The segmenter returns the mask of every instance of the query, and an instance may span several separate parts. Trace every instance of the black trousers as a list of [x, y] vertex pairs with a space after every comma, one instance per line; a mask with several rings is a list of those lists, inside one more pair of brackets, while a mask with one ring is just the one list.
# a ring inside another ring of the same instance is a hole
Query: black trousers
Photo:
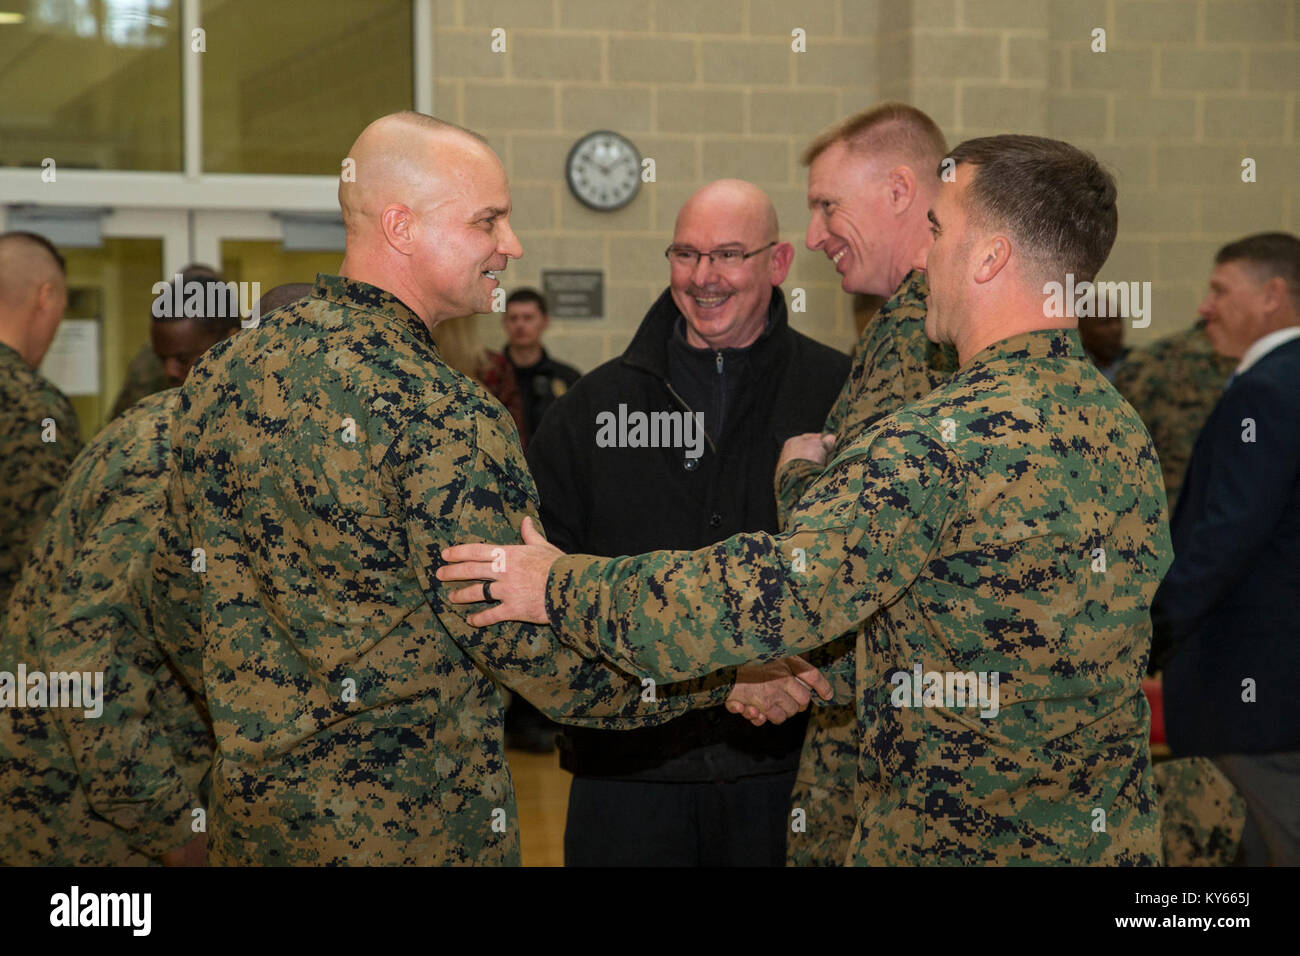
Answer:
[[785, 866], [785, 840], [791, 821], [790, 797], [796, 775], [792, 773], [752, 777], [730, 782], [648, 782], [575, 777], [571, 786], [565, 836], [565, 866]]

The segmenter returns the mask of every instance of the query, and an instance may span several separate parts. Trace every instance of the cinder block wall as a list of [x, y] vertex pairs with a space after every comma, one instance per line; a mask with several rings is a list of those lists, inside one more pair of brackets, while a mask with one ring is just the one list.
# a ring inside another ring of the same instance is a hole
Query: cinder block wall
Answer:
[[[435, 113], [486, 135], [507, 164], [515, 209], [512, 219], [526, 254], [506, 272], [506, 287], [538, 283], [542, 268], [602, 268], [606, 274], [606, 321], [556, 321], [549, 340], [554, 352], [586, 370], [621, 352], [650, 304], [668, 283], [668, 265], [663, 256], [680, 204], [701, 184], [727, 175], [751, 180], [766, 190], [777, 206], [783, 238], [794, 243], [798, 253], [784, 289], [805, 288], [808, 311], [791, 316], [795, 328], [845, 350], [854, 339], [850, 302], [825, 256], [804, 249], [806, 172], [798, 157], [810, 137], [832, 121], [878, 100], [877, 3], [857, 0], [720, 0], [436, 0]], [[613, 129], [629, 137], [646, 157], [655, 158], [657, 176], [625, 210], [593, 213], [573, 198], [563, 180], [563, 162], [576, 139], [595, 129]], [[486, 343], [501, 343], [501, 332], [494, 317], [482, 317], [479, 336]], [[507, 52], [491, 52], [491, 30], [505, 29]], [[792, 51], [792, 30], [805, 30], [807, 53]]]
[[[435, 0], [435, 112], [486, 134], [508, 166], [525, 257], [507, 272], [507, 287], [538, 282], [541, 268], [602, 268], [606, 274], [607, 320], [556, 322], [552, 349], [586, 370], [621, 351], [645, 310], [668, 281], [663, 253], [680, 203], [700, 184], [726, 175], [751, 179], [773, 196], [786, 238], [799, 250], [786, 289], [805, 288], [809, 311], [792, 317], [797, 328], [845, 350], [854, 339], [850, 304], [826, 258], [803, 248], [805, 171], [797, 159], [806, 142], [827, 123], [883, 98], [905, 99], [929, 111], [954, 143], [971, 136], [1017, 131], [1057, 136], [1091, 149], [1112, 167], [1120, 182], [1121, 235], [1102, 278], [1153, 282], [1152, 325], [1127, 334], [1138, 344], [1191, 322], [1217, 246], [1250, 231], [1296, 228], [1298, 89], [1300, 73], [1300, 3], [1281, 0], [713, 0]], [[563, 182], [563, 161], [574, 140], [599, 127], [618, 130], [656, 161], [657, 176], [624, 211], [599, 215], [578, 204]], [[479, 327], [484, 343], [500, 343], [496, 319], [484, 316]], [[1241, 182], [1241, 161], [1256, 160], [1256, 183]], [[491, 52], [494, 28], [506, 30], [506, 53]], [[1091, 52], [1096, 28], [1106, 30], [1106, 52]], [[806, 53], [790, 48], [796, 27], [806, 32]]]

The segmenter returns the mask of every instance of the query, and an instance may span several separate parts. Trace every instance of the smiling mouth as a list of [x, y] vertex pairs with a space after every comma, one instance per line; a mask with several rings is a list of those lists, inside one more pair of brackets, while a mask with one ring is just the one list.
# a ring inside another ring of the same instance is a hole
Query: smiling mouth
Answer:
[[835, 254], [834, 256], [830, 257], [830, 261], [837, 266], [841, 260], [847, 253], [847, 246]]
[[731, 293], [721, 295], [709, 296], [692, 295], [691, 298], [701, 309], [708, 310], [717, 308], [724, 304], [731, 296]]

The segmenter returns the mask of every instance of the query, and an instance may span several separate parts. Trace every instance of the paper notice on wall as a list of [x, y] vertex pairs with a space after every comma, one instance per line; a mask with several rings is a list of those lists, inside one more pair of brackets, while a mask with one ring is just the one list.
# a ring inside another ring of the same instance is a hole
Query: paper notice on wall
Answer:
[[66, 319], [62, 321], [40, 368], [41, 373], [49, 379], [67, 396], [99, 395], [100, 389], [100, 321], [93, 319]]

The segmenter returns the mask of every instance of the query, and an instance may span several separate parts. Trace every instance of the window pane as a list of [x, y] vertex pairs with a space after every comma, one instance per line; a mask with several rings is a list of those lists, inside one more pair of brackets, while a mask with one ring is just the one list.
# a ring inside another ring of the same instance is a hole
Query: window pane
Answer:
[[410, 0], [313, 0], [309, 2], [271, 3], [261, 0], [204, 0], [202, 7], [207, 49], [203, 60], [203, 167], [205, 172], [319, 175], [337, 175], [343, 158], [363, 127], [380, 115], [412, 107], [412, 49]]
[[256, 240], [224, 240], [221, 246], [222, 261], [221, 266], [222, 275], [227, 281], [258, 282], [263, 295], [278, 285], [288, 283], [314, 283], [317, 273], [337, 274], [343, 259], [343, 251], [285, 251], [279, 242]]
[[127, 367], [139, 348], [148, 346], [154, 285], [163, 274], [162, 239], [106, 238], [98, 249], [62, 248], [67, 262], [69, 297], [64, 319], [98, 319], [100, 323], [100, 390], [98, 395], [73, 396], [71, 401], [81, 421], [83, 437], [87, 442], [105, 424], [108, 414], [125, 379]]
[[45, 157], [53, 158], [58, 167], [115, 170], [172, 171], [182, 169], [180, 24], [179, 0], [0, 0], [0, 166], [40, 166]]

